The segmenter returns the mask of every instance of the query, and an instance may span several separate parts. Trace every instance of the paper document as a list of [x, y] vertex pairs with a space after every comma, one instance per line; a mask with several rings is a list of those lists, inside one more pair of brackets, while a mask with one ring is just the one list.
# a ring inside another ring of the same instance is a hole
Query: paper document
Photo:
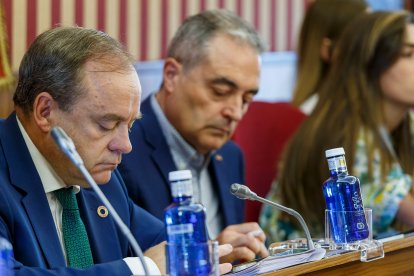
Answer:
[[266, 273], [299, 264], [315, 261], [322, 259], [325, 256], [326, 250], [322, 248], [317, 248], [312, 250], [306, 251], [302, 253], [290, 255], [283, 255], [283, 253], [278, 255], [269, 256], [246, 268], [237, 272], [226, 274], [229, 275], [245, 276], [256, 275]]

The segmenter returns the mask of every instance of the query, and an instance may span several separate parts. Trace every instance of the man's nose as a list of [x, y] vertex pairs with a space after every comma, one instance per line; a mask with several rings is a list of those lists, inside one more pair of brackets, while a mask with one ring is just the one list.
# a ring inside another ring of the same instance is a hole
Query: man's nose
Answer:
[[111, 142], [109, 147], [111, 151], [117, 151], [122, 154], [125, 154], [131, 152], [132, 148], [131, 141], [130, 143], [128, 127], [124, 127], [126, 128], [121, 129], [117, 132], [116, 136]]
[[245, 108], [243, 103], [243, 99], [238, 98], [234, 98], [230, 100], [229, 100], [225, 107], [223, 111], [224, 115], [235, 121], [240, 121], [242, 118], [245, 112]]

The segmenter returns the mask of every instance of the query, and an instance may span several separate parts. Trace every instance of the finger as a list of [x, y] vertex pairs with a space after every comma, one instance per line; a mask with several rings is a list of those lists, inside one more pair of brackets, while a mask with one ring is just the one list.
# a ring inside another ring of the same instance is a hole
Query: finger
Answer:
[[259, 229], [252, 231], [248, 232], [247, 235], [250, 235], [256, 238], [257, 239], [258, 239], [262, 242], [264, 242], [266, 240], [266, 236], [262, 229], [260, 227]]
[[233, 231], [229, 229], [226, 229], [222, 232], [221, 232], [217, 239], [219, 242], [219, 244], [230, 244], [234, 246], [238, 246], [240, 242], [239, 240], [242, 239], [245, 234], [242, 234], [238, 232]]
[[258, 251], [256, 251], [256, 255], [260, 256], [261, 257], [265, 257], [269, 256], [269, 254], [268, 250], [265, 245], [264, 243], [260, 243], [260, 246]]
[[222, 263], [224, 264], [220, 264], [219, 267], [219, 271], [220, 275], [225, 274], [231, 271], [232, 267], [233, 266], [229, 263]]
[[246, 247], [237, 247], [239, 248], [234, 248], [232, 253], [221, 258], [220, 259], [220, 263], [224, 263], [229, 262], [229, 263], [233, 262], [237, 260], [242, 262], [249, 261], [255, 259], [256, 254], [248, 248]]
[[264, 242], [256, 238], [251, 235], [245, 234], [247, 235], [239, 235], [236, 240], [233, 241], [232, 244], [234, 248], [245, 247], [246, 247], [250, 250], [256, 253], [260, 252], [264, 247], [265, 249]]
[[219, 257], [221, 257], [229, 254], [233, 251], [233, 247], [229, 244], [222, 244], [224, 245], [219, 245], [218, 250]]
[[238, 224], [231, 225], [226, 228], [227, 229], [241, 233], [247, 234], [247, 233], [261, 229], [257, 222], [250, 222], [246, 223]]
[[247, 247], [249, 250], [262, 257], [264, 257], [268, 256], [268, 251], [263, 241], [248, 235], [244, 235], [244, 236], [243, 240], [241, 237], [238, 241], [238, 242], [242, 243], [239, 247], [233, 246], [236, 248], [243, 247]]

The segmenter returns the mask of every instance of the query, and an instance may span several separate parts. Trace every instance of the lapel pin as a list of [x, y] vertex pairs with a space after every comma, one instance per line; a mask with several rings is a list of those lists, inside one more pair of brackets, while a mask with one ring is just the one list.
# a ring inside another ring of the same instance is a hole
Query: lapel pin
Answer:
[[215, 157], [216, 161], [223, 161], [223, 158], [220, 154], [216, 154]]
[[97, 212], [98, 216], [102, 217], [100, 218], [105, 218], [107, 217], [109, 212], [108, 213], [108, 209], [104, 206], [100, 206], [97, 208]]

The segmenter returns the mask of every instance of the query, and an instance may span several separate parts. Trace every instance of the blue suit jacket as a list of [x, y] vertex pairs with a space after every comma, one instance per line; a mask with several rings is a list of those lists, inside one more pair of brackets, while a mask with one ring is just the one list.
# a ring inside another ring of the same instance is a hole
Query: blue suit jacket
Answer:
[[[90, 242], [95, 265], [85, 271], [66, 268], [63, 254], [46, 196], [40, 179], [13, 114], [5, 121], [0, 121], [0, 237], [4, 237], [12, 242], [15, 259], [15, 275], [131, 275], [130, 271], [122, 258], [133, 255], [129, 243], [122, 233], [115, 224], [111, 215], [104, 218], [98, 217], [97, 208], [103, 204], [91, 189], [81, 189], [77, 196], [81, 216], [86, 228]], [[112, 175], [110, 182], [105, 185], [101, 185], [101, 188], [138, 241], [143, 251], [165, 239], [165, 235], [163, 223], [137, 206], [128, 198], [127, 191], [119, 173], [115, 171]]]
[[[171, 192], [168, 180], [168, 173], [177, 169], [162, 131], [150, 103], [150, 98], [148, 98], [141, 104], [141, 111], [144, 117], [134, 124], [130, 134], [130, 138], [132, 145], [132, 152], [124, 156], [119, 169], [127, 187], [130, 197], [139, 205], [157, 217], [163, 219], [164, 210], [172, 201]], [[228, 142], [218, 150], [214, 154], [208, 169], [220, 204], [220, 210], [223, 215], [224, 222], [224, 226], [243, 222], [244, 214], [244, 202], [230, 194], [230, 187], [232, 183], [244, 183], [244, 160], [240, 149], [232, 142]]]

